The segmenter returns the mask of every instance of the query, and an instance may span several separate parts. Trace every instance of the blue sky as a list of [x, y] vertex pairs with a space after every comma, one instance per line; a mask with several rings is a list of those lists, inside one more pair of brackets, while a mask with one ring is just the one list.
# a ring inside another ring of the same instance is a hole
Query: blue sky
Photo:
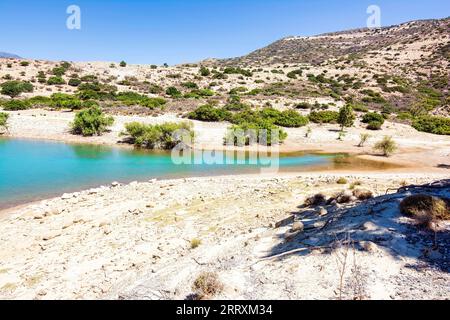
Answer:
[[[15, 53], [24, 57], [54, 60], [89, 61], [119, 61], [123, 59], [130, 63], [172, 64], [197, 61], [210, 57], [224, 58], [243, 55], [286, 36], [295, 35], [311, 35], [366, 26], [367, 15], [366, 10], [371, 3], [380, 6], [382, 14], [382, 25], [386, 26], [416, 19], [441, 18], [450, 16], [450, 0], [274, 0], [129, 0], [125, 1], [113, 0], [41, 0], [37, 1], [25, 0], [18, 1], [0, 0], [0, 51]], [[81, 30], [66, 29], [67, 7], [74, 4], [81, 8]]]

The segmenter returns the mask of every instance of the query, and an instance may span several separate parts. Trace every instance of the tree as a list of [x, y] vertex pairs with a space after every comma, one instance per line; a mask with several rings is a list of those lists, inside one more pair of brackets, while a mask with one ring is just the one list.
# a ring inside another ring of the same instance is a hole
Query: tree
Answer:
[[345, 127], [349, 127], [353, 126], [356, 117], [355, 116], [353, 112], [353, 110], [351, 106], [347, 104], [340, 109], [339, 113], [338, 122], [341, 126], [341, 131], [343, 132], [345, 128]]
[[393, 139], [389, 136], [385, 136], [382, 140], [375, 144], [374, 149], [375, 150], [380, 151], [384, 154], [382, 155], [388, 157], [397, 150], [397, 145]]
[[33, 86], [32, 84], [28, 82], [16, 81], [8, 81], [1, 84], [1, 94], [3, 94], [11, 97], [12, 98], [19, 96], [21, 93], [26, 92], [33, 92]]
[[114, 123], [114, 118], [110, 116], [105, 116], [102, 111], [98, 106], [94, 106], [87, 109], [82, 110], [76, 114], [74, 121], [71, 125], [71, 130], [73, 134], [87, 136], [100, 135], [108, 130], [108, 127]]

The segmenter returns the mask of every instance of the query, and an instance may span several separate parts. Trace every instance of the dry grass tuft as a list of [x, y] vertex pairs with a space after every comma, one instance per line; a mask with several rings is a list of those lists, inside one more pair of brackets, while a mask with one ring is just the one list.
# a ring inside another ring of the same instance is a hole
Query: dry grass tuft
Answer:
[[203, 272], [198, 276], [194, 282], [193, 287], [192, 287], [195, 293], [197, 299], [202, 300], [200, 299], [205, 299], [213, 297], [223, 291], [223, 285], [220, 281], [217, 274], [213, 272]]
[[373, 192], [367, 189], [363, 189], [359, 188], [353, 191], [353, 195], [359, 200], [363, 201], [366, 200], [371, 199], [374, 197]]
[[311, 207], [320, 205], [326, 203], [326, 196], [320, 193], [319, 194], [315, 194], [314, 196], [309, 197], [305, 200], [304, 205], [307, 207]]
[[440, 220], [450, 220], [450, 199], [443, 199], [429, 195], [424, 194], [420, 194], [407, 197], [400, 204], [400, 210], [402, 214], [413, 217], [417, 221], [422, 225], [430, 225], [433, 221]]

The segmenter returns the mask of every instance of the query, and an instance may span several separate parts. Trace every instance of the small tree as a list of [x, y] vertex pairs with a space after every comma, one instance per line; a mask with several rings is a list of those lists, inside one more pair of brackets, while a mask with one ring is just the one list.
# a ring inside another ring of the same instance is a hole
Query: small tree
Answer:
[[341, 126], [341, 131], [343, 132], [345, 128], [345, 127], [349, 127], [353, 126], [356, 117], [355, 116], [353, 112], [353, 110], [351, 106], [347, 104], [340, 109], [339, 113], [338, 122]]
[[121, 66], [119, 67], [126, 67], [127, 65], [128, 64], [124, 61], [121, 61], [119, 65]]
[[71, 125], [71, 130], [73, 134], [87, 136], [100, 135], [108, 130], [108, 127], [114, 123], [114, 118], [110, 116], [109, 117], [105, 116], [100, 108], [96, 106], [94, 106], [87, 109], [82, 110], [76, 114], [74, 121]]
[[383, 156], [389, 157], [391, 155], [398, 149], [397, 145], [393, 139], [389, 136], [385, 136], [382, 140], [375, 144], [374, 149], [375, 150], [383, 152]]
[[359, 147], [364, 147], [364, 145], [370, 137], [370, 135], [366, 133], [361, 133], [360, 136], [360, 142], [358, 146]]
[[1, 84], [1, 94], [3, 94], [11, 97], [12, 98], [19, 96], [21, 93], [26, 92], [32, 92], [33, 90], [33, 86], [32, 84], [28, 82], [16, 81], [8, 81]]

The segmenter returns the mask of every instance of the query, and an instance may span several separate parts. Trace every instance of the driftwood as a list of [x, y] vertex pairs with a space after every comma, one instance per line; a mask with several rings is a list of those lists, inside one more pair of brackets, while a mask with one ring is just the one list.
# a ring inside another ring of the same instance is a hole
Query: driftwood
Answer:
[[432, 190], [439, 189], [450, 188], [450, 179], [446, 179], [444, 180], [436, 181], [428, 184], [420, 185], [414, 185], [404, 186], [400, 188], [396, 189], [394, 188], [390, 188], [386, 190], [386, 195], [391, 191], [396, 191], [396, 193], [404, 193], [412, 190], [421, 189], [434, 189]]

